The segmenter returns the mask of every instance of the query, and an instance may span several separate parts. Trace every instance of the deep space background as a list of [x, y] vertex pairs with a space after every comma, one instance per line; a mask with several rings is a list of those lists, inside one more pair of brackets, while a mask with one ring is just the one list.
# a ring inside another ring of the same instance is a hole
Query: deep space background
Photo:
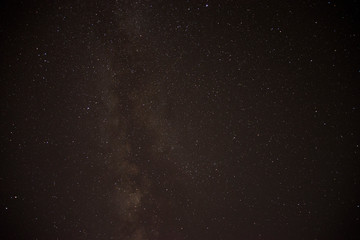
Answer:
[[360, 1], [245, 1], [136, 0], [76, 1], [9, 1], [0, 3], [0, 92], [1, 121], [0, 130], [0, 239], [88, 239], [163, 240], [192, 239], [196, 240], [307, 239], [360, 239], [360, 162], [359, 153], [360, 87]]

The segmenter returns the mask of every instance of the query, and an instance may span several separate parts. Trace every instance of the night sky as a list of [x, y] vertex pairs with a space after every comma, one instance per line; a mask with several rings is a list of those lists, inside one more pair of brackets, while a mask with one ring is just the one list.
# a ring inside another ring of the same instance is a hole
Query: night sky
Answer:
[[137, 0], [77, 1], [10, 1], [1, 3], [0, 20], [0, 102], [1, 114], [0, 131], [0, 239], [34, 239], [205, 240], [360, 239], [360, 132], [360, 2], [355, 1], [185, 1]]

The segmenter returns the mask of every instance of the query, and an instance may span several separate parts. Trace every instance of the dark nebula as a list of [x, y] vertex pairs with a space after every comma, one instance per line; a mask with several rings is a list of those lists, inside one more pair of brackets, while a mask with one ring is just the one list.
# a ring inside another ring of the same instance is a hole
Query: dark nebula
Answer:
[[0, 4], [1, 153], [0, 158], [0, 239], [81, 239], [176, 240], [327, 239], [360, 239], [360, 162], [359, 153], [360, 87], [360, 5], [358, 1], [189, 1], [150, 1], [142, 0], [76, 1], [8, 1]]

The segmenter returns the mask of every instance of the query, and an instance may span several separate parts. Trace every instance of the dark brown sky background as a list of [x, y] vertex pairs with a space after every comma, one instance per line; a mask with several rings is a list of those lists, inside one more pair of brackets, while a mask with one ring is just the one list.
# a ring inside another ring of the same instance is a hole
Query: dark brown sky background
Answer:
[[359, 1], [115, 1], [9, 1], [0, 4], [1, 155], [0, 168], [0, 239], [126, 239], [130, 240], [157, 239], [224, 239], [358, 239], [360, 221], [359, 102], [360, 59]]

